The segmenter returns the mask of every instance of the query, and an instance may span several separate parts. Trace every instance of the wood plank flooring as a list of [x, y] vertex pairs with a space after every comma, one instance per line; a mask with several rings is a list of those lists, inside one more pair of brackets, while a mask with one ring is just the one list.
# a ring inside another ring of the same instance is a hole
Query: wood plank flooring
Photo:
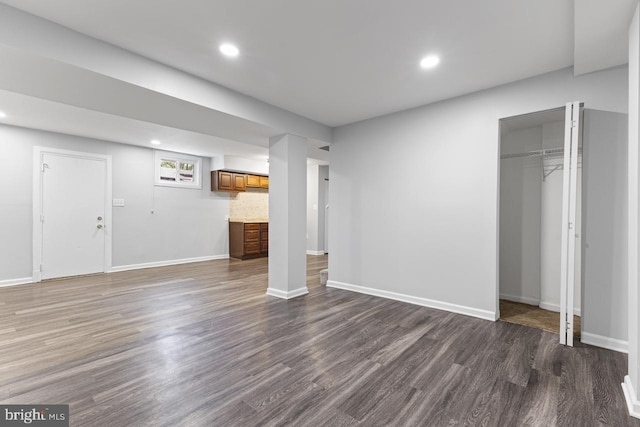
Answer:
[[640, 426], [640, 420], [629, 418], [620, 384], [626, 372], [626, 355], [580, 344], [574, 349], [559, 346], [554, 334], [519, 325], [488, 321], [320, 286], [318, 271], [327, 266], [326, 256], [308, 257], [308, 295], [287, 301], [266, 296], [267, 260], [223, 260], [61, 280], [0, 289], [0, 403], [69, 403], [73, 426], [213, 426], [293, 425], [298, 426], [414, 426], [472, 425], [495, 426]]

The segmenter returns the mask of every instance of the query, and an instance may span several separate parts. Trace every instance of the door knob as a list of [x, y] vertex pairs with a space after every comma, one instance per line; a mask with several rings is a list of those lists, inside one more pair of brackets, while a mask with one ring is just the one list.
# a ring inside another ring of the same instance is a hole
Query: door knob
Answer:
[[99, 221], [100, 221], [104, 218], [102, 216], [98, 216], [97, 219]]
[[103, 227], [103, 225], [102, 224], [98, 224], [97, 227], [98, 229], [102, 229]]

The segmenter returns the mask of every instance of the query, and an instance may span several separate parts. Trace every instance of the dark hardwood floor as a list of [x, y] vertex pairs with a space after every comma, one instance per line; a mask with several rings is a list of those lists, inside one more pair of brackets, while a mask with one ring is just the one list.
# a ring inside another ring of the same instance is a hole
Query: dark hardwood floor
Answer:
[[626, 370], [626, 355], [585, 345], [569, 348], [558, 345], [556, 335], [520, 325], [488, 321], [320, 286], [318, 272], [326, 266], [326, 256], [308, 257], [308, 295], [287, 301], [266, 296], [267, 260], [225, 260], [61, 280], [0, 289], [0, 403], [69, 403], [72, 426], [229, 426], [278, 425], [315, 426], [381, 425], [592, 426], [640, 426], [640, 420], [629, 418], [620, 385]]

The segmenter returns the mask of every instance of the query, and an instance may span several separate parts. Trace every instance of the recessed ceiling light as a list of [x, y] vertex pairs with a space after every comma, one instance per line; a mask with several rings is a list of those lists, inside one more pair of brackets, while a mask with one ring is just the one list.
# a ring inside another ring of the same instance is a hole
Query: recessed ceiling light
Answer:
[[219, 48], [220, 52], [227, 56], [234, 57], [238, 56], [239, 54], [239, 50], [235, 45], [229, 44], [221, 44]]
[[440, 61], [439, 57], [434, 55], [430, 55], [425, 57], [420, 61], [420, 64], [421, 68], [425, 69], [429, 69], [434, 67], [438, 65]]
[[0, 118], [5, 118], [7, 117], [6, 113], [5, 113], [1, 111], [0, 112]]
[[162, 143], [158, 140], [152, 140], [151, 143], [153, 145], [159, 145]]

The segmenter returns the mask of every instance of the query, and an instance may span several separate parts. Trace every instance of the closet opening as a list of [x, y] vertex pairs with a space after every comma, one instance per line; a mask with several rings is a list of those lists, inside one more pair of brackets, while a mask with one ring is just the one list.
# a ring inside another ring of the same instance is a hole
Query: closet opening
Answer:
[[[566, 337], [573, 330], [573, 337], [580, 338], [581, 290], [581, 247], [580, 236], [582, 213], [581, 187], [582, 181], [582, 149], [578, 126], [582, 121], [576, 116], [572, 116], [574, 107], [577, 115], [582, 113], [579, 104], [573, 103], [564, 107], [501, 119], [500, 124], [499, 299], [500, 320], [520, 324], [559, 334], [561, 343], [572, 345], [573, 340]], [[561, 322], [561, 317], [570, 318], [569, 304], [573, 305], [573, 324]], [[572, 294], [565, 290], [570, 286], [574, 289]], [[572, 132], [576, 133], [572, 140]]]

